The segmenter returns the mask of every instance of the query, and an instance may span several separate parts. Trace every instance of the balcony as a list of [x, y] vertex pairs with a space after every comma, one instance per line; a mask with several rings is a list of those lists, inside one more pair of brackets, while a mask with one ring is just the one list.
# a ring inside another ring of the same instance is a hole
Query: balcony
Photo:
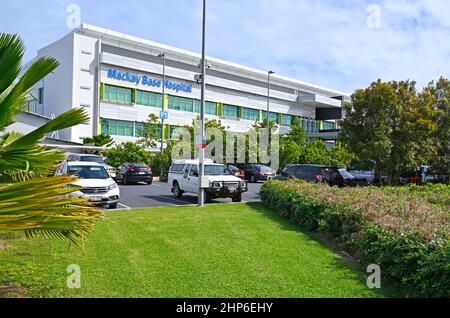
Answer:
[[39, 103], [35, 100], [30, 100], [26, 102], [24, 106], [25, 111], [36, 114], [40, 115], [44, 115], [43, 105], [37, 104]]

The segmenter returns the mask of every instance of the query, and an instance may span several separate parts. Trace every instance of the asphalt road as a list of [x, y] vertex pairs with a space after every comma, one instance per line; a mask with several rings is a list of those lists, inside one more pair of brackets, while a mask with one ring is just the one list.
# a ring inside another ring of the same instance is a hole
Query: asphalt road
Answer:
[[[119, 183], [121, 194], [120, 202], [118, 208], [120, 209], [137, 208], [171, 206], [190, 205], [198, 203], [197, 196], [193, 194], [184, 194], [181, 200], [176, 199], [171, 192], [171, 188], [168, 184], [157, 181], [150, 185], [139, 184], [135, 185], [128, 185], [126, 186]], [[243, 202], [260, 202], [260, 197], [259, 193], [262, 183], [252, 184], [249, 183], [249, 191], [243, 194]], [[230, 203], [232, 199], [218, 199], [211, 201], [214, 203]]]

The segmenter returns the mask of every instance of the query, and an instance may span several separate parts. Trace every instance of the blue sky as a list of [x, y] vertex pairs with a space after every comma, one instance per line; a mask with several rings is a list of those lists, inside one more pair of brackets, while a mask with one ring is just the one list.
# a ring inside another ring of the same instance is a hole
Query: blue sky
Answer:
[[[208, 0], [207, 55], [265, 70], [271, 69], [282, 75], [351, 93], [358, 88], [366, 87], [375, 79], [390, 80], [415, 79], [420, 87], [442, 75], [450, 78], [450, 0], [286, 0]], [[43, 0], [39, 1], [25, 0], [16, 1], [4, 0], [0, 14], [0, 30], [4, 32], [19, 33], [23, 38], [28, 49], [26, 59], [32, 58], [38, 49], [70, 32], [66, 22], [68, 17], [67, 8], [69, 4], [77, 3], [81, 9], [81, 21], [196, 52], [201, 52], [201, 0], [107, 0]]]

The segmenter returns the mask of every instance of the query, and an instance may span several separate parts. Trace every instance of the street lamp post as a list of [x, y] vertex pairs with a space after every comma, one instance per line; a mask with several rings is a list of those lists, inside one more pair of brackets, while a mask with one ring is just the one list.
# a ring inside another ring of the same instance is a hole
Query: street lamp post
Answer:
[[[161, 108], [163, 113], [165, 110], [165, 92], [166, 72], [166, 57], [165, 53], [161, 53], [160, 55], [159, 53], [159, 57], [163, 59], [163, 72], [162, 93], [162, 104]], [[160, 177], [163, 177], [163, 163], [162, 159], [164, 151], [164, 120], [165, 122], [164, 116], [161, 116], [161, 139], [160, 152], [161, 156], [160, 161]]]
[[269, 144], [270, 132], [271, 134], [270, 127], [270, 76], [276, 72], [270, 71], [268, 73], [268, 85], [267, 104], [267, 111], [266, 118], [267, 132], [267, 136], [268, 142]]
[[202, 37], [202, 57], [201, 66], [202, 70], [201, 85], [201, 107], [200, 111], [201, 115], [201, 142], [199, 161], [199, 190], [198, 207], [204, 207], [205, 199], [205, 190], [202, 183], [204, 175], [205, 147], [204, 149], [205, 139], [205, 101], [206, 79], [206, 0], [203, 0], [203, 14]]

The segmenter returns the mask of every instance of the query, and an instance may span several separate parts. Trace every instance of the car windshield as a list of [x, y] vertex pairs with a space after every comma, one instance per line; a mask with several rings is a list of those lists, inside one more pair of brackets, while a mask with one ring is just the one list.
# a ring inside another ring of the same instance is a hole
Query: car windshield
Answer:
[[225, 166], [217, 165], [205, 165], [205, 175], [208, 176], [231, 175], [230, 174], [230, 173]]
[[69, 174], [74, 175], [81, 179], [107, 179], [110, 177], [106, 170], [102, 167], [100, 166], [70, 166], [69, 169]]
[[82, 156], [80, 159], [81, 162], [94, 162], [102, 164], [104, 164], [104, 161], [102, 157], [94, 156]]
[[339, 169], [340, 174], [345, 178], [348, 179], [353, 179], [356, 178], [345, 169]]

